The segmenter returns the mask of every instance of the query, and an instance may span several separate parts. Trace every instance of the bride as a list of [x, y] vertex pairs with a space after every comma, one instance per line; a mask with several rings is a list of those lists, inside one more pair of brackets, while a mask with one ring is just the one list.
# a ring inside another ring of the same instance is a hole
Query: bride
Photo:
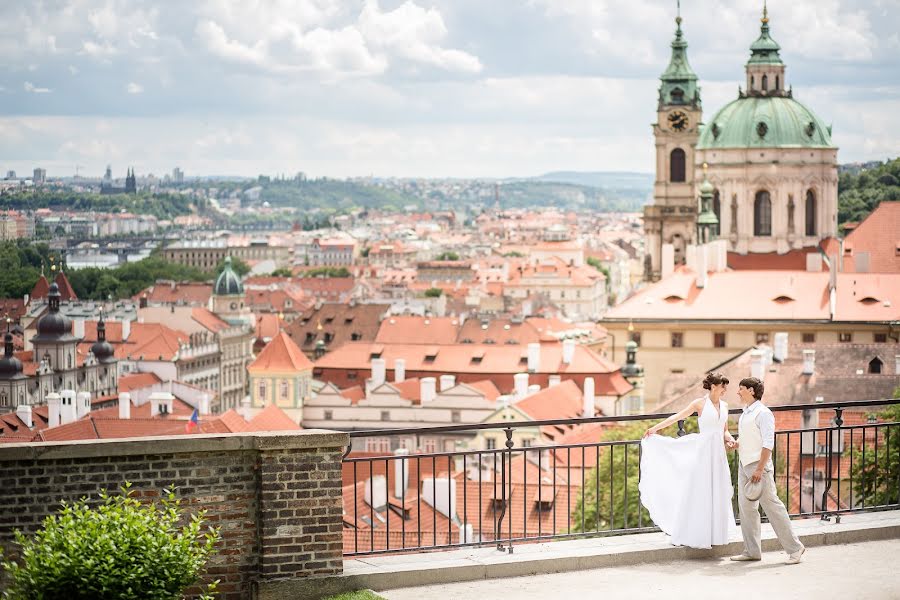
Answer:
[[[713, 545], [727, 544], [730, 530], [736, 526], [731, 499], [733, 491], [725, 447], [734, 448], [735, 442], [727, 427], [729, 405], [721, 399], [730, 381], [720, 373], [708, 373], [702, 385], [709, 393], [694, 401], [678, 413], [649, 428], [645, 433], [642, 442], [641, 470], [639, 487], [641, 502], [647, 508], [654, 523], [672, 539], [670, 543], [697, 548], [709, 548]], [[698, 412], [699, 433], [673, 438], [654, 434], [674, 423], [687, 417]]]

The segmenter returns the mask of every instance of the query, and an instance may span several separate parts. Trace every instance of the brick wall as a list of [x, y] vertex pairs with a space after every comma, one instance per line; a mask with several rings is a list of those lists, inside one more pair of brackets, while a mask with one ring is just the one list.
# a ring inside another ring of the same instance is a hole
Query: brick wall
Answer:
[[188, 510], [204, 508], [210, 523], [222, 528], [218, 551], [208, 565], [206, 580], [220, 579], [220, 597], [226, 600], [251, 597], [269, 584], [281, 580], [340, 574], [342, 570], [341, 454], [349, 440], [347, 434], [308, 430], [303, 432], [185, 436], [123, 440], [0, 445], [0, 547], [8, 557], [13, 548], [13, 531], [19, 529], [29, 534], [37, 529], [44, 517], [56, 511], [61, 500], [75, 500], [85, 495], [95, 498], [102, 489], [114, 491], [127, 480], [140, 497], [153, 498], [173, 483]]

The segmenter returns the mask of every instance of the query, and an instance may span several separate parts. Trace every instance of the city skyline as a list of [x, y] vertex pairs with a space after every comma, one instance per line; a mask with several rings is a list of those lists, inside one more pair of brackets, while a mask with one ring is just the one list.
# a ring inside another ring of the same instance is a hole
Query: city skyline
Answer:
[[[26, 174], [36, 167], [46, 168], [49, 176], [100, 175], [108, 163], [162, 176], [178, 164], [189, 175], [244, 175], [305, 172], [312, 176], [483, 177], [529, 176], [555, 170], [652, 172], [653, 164], [652, 123], [659, 76], [667, 62], [674, 28], [675, 4], [642, 2], [612, 9], [606, 3], [534, 1], [524, 6], [484, 6], [480, 2], [317, 2], [241, 4], [214, 2], [168, 11], [165, 4], [80, 0], [37, 5], [12, 2], [0, 9], [1, 48], [8, 62], [0, 81], [5, 113], [0, 119], [0, 167]], [[833, 125], [840, 163], [885, 159], [900, 153], [898, 34], [898, 14], [887, 1], [769, 3], [773, 36], [780, 44], [796, 96]], [[706, 118], [736, 96], [751, 41], [757, 36], [761, 2], [684, 3], [682, 11], [690, 61], [700, 80]]]

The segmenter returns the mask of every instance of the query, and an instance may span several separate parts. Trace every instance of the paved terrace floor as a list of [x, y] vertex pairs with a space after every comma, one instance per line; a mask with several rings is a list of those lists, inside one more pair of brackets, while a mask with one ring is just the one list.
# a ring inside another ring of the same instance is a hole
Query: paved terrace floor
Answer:
[[390, 600], [398, 600], [446, 597], [461, 600], [515, 599], [644, 598], [763, 598], [770, 600], [785, 598], [847, 598], [900, 599], [900, 511], [844, 515], [840, 524], [815, 518], [794, 521], [795, 530], [809, 550], [803, 564], [792, 566], [782, 564], [786, 558], [767, 523], [763, 525], [763, 561], [756, 563], [731, 563], [726, 556], [741, 552], [740, 531], [735, 527], [730, 544], [709, 550], [697, 550], [670, 546], [664, 534], [656, 533], [519, 545], [513, 554], [502, 553], [490, 547], [397, 556], [362, 557], [345, 561], [344, 583], [376, 590]]
[[746, 598], [777, 600], [806, 599], [829, 600], [836, 598], [881, 600], [900, 599], [900, 571], [896, 557], [900, 556], [900, 539], [810, 548], [802, 564], [784, 565], [785, 554], [769, 551], [759, 563], [733, 563], [725, 557], [699, 558], [655, 564], [641, 564], [582, 571], [398, 589], [379, 593], [389, 600], [418, 600], [441, 597], [456, 600], [487, 600], [497, 598], [521, 600], [538, 600], [595, 598], [610, 599], [709, 599], [724, 600]]

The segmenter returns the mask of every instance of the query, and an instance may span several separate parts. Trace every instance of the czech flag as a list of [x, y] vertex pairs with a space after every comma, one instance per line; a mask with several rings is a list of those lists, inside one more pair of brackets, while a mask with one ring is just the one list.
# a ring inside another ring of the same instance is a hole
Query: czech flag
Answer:
[[194, 431], [198, 427], [199, 421], [199, 414], [197, 409], [195, 409], [192, 414], [190, 419], [186, 425], [186, 433], [190, 433]]

